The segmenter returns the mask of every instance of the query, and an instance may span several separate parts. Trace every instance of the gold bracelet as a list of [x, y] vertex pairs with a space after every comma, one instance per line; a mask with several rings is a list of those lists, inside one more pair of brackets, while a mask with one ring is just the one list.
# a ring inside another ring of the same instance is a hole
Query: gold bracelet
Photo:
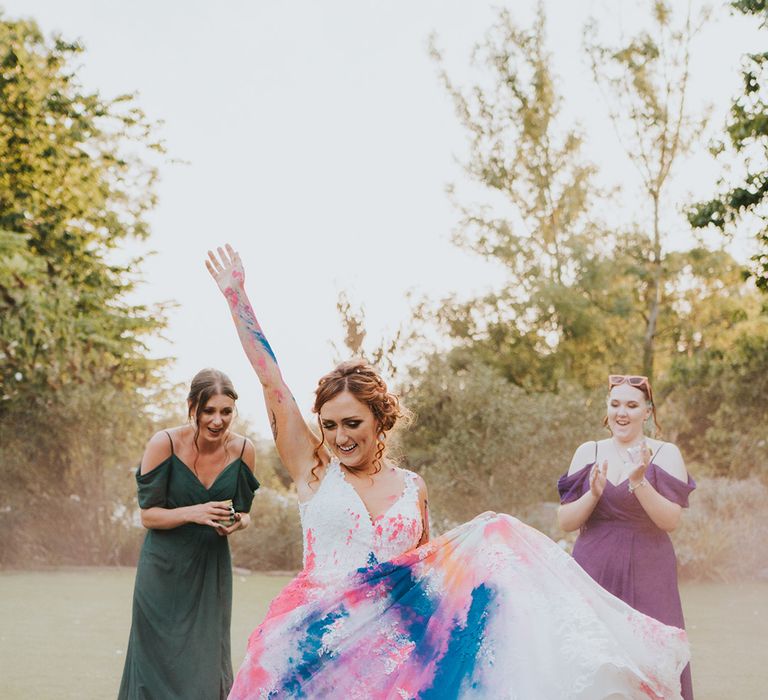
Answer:
[[629, 493], [632, 493], [637, 489], [647, 484], [647, 481], [644, 477], [640, 482], [633, 486], [629, 480], [628, 483], [628, 489]]

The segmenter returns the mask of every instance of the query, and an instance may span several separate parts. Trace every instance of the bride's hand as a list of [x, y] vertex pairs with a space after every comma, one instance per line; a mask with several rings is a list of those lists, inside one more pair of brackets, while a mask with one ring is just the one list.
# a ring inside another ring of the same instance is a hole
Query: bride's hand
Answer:
[[217, 248], [217, 254], [209, 250], [208, 253], [208, 258], [205, 262], [207, 269], [216, 282], [220, 290], [227, 296], [227, 290], [242, 289], [244, 285], [245, 275], [243, 264], [238, 253], [228, 244], [225, 245], [226, 250], [220, 247]]

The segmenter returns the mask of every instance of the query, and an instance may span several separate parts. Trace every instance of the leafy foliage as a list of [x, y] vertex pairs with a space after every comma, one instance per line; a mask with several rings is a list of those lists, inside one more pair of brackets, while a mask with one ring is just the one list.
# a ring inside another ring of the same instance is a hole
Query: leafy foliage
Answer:
[[509, 13], [503, 9], [472, 56], [478, 75], [470, 86], [463, 88], [454, 84], [443, 67], [443, 58], [433, 39], [432, 55], [441, 67], [440, 78], [452, 98], [469, 140], [468, 174], [489, 196], [488, 204], [460, 205], [453, 187], [450, 191], [461, 217], [454, 238], [457, 244], [504, 265], [509, 273], [509, 283], [497, 292], [463, 303], [449, 297], [436, 312], [451, 337], [474, 349], [516, 385], [533, 389], [554, 388], [566, 371], [587, 382], [580, 359], [585, 352], [598, 359], [604, 356], [599, 310], [592, 299], [602, 293], [591, 281], [605, 282], [606, 233], [597, 227], [589, 215], [600, 194], [593, 183], [594, 166], [583, 157], [583, 139], [577, 128], [563, 128], [560, 117], [561, 102], [545, 45], [546, 25], [542, 5], [532, 29], [516, 27]]
[[295, 571], [301, 569], [302, 559], [302, 533], [298, 509], [298, 502], [295, 492], [265, 487], [257, 491], [251, 512], [252, 528], [230, 539], [233, 559], [236, 565], [255, 570], [272, 570]]
[[160, 310], [127, 304], [123, 298], [135, 285], [134, 271], [140, 260], [117, 266], [108, 256], [125, 238], [146, 238], [148, 231], [144, 215], [155, 201], [156, 168], [148, 164], [149, 153], [161, 151], [163, 146], [151, 139], [152, 127], [128, 94], [108, 100], [79, 86], [72, 64], [83, 48], [60, 38], [47, 41], [32, 21], [0, 21], [0, 232], [0, 319], [0, 375], [5, 403], [22, 392], [46, 386], [55, 389], [96, 378], [130, 386], [146, 384], [157, 365], [146, 358], [141, 336], [161, 329], [164, 323]]
[[423, 370], [415, 373], [404, 392], [404, 401], [416, 417], [414, 425], [402, 435], [402, 445], [410, 467], [423, 475], [429, 487], [431, 511], [439, 529], [467, 519], [485, 510], [513, 512], [539, 502], [553, 499], [556, 480], [568, 467], [573, 450], [583, 441], [594, 435], [604, 409], [602, 397], [571, 387], [563, 387], [559, 393], [528, 393], [506, 381], [497, 371], [480, 362], [463, 365], [454, 358], [433, 355]]
[[[613, 119], [623, 130], [628, 152], [641, 172], [649, 203], [650, 232], [637, 228], [609, 233], [596, 223], [603, 194], [592, 184], [596, 168], [583, 158], [581, 134], [559, 121], [560, 99], [545, 46], [546, 28], [542, 6], [532, 28], [518, 29], [507, 11], [501, 11], [472, 57], [478, 74], [469, 87], [459, 89], [442, 68], [440, 78], [454, 101], [458, 117], [466, 129], [471, 151], [465, 169], [492, 199], [481, 206], [459, 205], [460, 219], [455, 242], [505, 266], [510, 274], [507, 285], [481, 298], [464, 301], [448, 298], [434, 312], [456, 344], [455, 356], [476, 357], [500, 371], [507, 380], [530, 391], [554, 390], [565, 380], [589, 388], [602, 386], [608, 371], [666, 371], [679, 353], [689, 354], [716, 341], [723, 329], [753, 313], [756, 303], [738, 275], [738, 267], [728, 254], [697, 248], [684, 252], [666, 252], [659, 210], [666, 183], [677, 158], [694, 144], [703, 124], [682, 107], [687, 87], [688, 45], [697, 28], [688, 21], [680, 28], [673, 26], [673, 15], [665, 3], [652, 4], [655, 33], [642, 32], [618, 48], [599, 46], [593, 36], [588, 46], [597, 80], [616, 93]], [[432, 54], [442, 67], [443, 59], [433, 42]]]
[[641, 31], [619, 46], [605, 46], [598, 43], [596, 23], [592, 23], [585, 29], [585, 40], [594, 78], [605, 90], [610, 100], [610, 117], [628, 156], [639, 172], [649, 207], [649, 244], [645, 267], [649, 272], [643, 310], [644, 324], [642, 370], [649, 378], [654, 376], [659, 317], [662, 312], [662, 297], [666, 281], [664, 260], [666, 235], [662, 228], [661, 212], [672, 169], [700, 138], [707, 118], [695, 118], [687, 107], [690, 49], [691, 40], [706, 20], [706, 14], [696, 27], [689, 16], [677, 27], [670, 3], [660, 0], [651, 2], [652, 31]]
[[[703, 228], [711, 225], [725, 233], [732, 234], [736, 226], [742, 222], [749, 226], [754, 225], [758, 251], [752, 258], [749, 271], [759, 288], [768, 292], [768, 170], [768, 52], [744, 55], [742, 71], [742, 93], [733, 100], [725, 130], [729, 148], [722, 144], [715, 150], [721, 154], [727, 152], [737, 158], [743, 166], [739, 184], [724, 176], [718, 182], [719, 193], [710, 200], [694, 204], [687, 214], [693, 227]], [[763, 28], [768, 30], [768, 7], [765, 0], [740, 0], [730, 4], [744, 15], [753, 15], [760, 20]]]
[[713, 348], [689, 358], [680, 358], [670, 374], [670, 413], [675, 419], [673, 424], [677, 439], [689, 460], [696, 464], [699, 471], [712, 475], [742, 478], [756, 475], [768, 481], [768, 403], [765, 398], [768, 394], [768, 333], [763, 325], [754, 324], [749, 334], [745, 330], [734, 341], [721, 348]]
[[0, 423], [0, 476], [3, 486], [0, 502], [0, 534], [5, 544], [0, 553], [0, 566], [34, 566], [44, 564], [130, 564], [137, 554], [139, 541], [131, 515], [135, 501], [135, 471], [142, 447], [154, 425], [144, 409], [144, 399], [104, 383], [91, 385], [73, 385], [66, 392], [28, 397], [27, 401], [15, 403]]
[[145, 214], [155, 202], [156, 167], [150, 162], [163, 148], [152, 138], [153, 128], [128, 94], [109, 100], [80, 86], [74, 63], [83, 48], [58, 37], [47, 40], [33, 21], [14, 21], [0, 17], [0, 473], [3, 487], [0, 499], [0, 532], [4, 542], [1, 564], [122, 562], [130, 559], [137, 543], [129, 512], [135, 497], [134, 469], [156, 414], [165, 410], [160, 360], [148, 359], [144, 339], [164, 327], [163, 307], [149, 308], [128, 303], [125, 296], [134, 288], [139, 258], [121, 265], [111, 260], [124, 240], [148, 236]]

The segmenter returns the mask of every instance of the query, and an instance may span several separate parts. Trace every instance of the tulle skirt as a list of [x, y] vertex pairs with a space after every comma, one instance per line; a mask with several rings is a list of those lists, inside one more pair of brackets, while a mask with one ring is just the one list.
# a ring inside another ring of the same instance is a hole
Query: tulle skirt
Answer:
[[421, 700], [544, 700], [624, 698], [680, 698], [680, 674], [690, 657], [685, 632], [643, 615], [602, 589], [559, 547], [547, 537], [510, 516], [485, 513], [421, 547], [397, 558], [341, 576], [320, 576], [302, 571], [273, 601], [265, 619], [249, 639], [247, 654], [229, 697], [235, 700], [310, 698]]

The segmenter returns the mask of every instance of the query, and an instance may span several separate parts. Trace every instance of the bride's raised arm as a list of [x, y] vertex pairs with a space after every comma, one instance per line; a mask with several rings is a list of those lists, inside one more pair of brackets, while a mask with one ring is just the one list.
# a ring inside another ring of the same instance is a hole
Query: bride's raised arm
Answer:
[[275, 356], [259, 324], [245, 290], [245, 271], [239, 255], [228, 243], [225, 249], [217, 248], [217, 254], [209, 251], [206, 266], [228, 303], [243, 348], [262, 385], [266, 407], [279, 457], [296, 484], [308, 482], [311, 477], [311, 470], [316, 463], [315, 453], [319, 440], [306, 424], [294, 399], [283, 378]]

